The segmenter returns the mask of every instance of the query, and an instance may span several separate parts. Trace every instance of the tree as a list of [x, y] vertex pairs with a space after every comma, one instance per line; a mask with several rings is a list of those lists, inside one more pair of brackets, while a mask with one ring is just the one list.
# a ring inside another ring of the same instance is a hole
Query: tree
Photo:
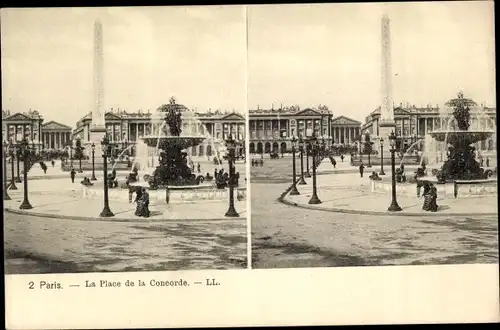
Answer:
[[367, 153], [368, 155], [368, 163], [367, 167], [371, 167], [371, 154], [373, 151], [373, 144], [374, 144], [371, 140], [369, 133], [366, 133], [365, 136], [363, 144], [364, 153]]
[[86, 149], [82, 146], [81, 139], [77, 137], [75, 145], [75, 149], [74, 158], [78, 160], [79, 160], [79, 172], [81, 173], [83, 172], [82, 167], [82, 160], [84, 157], [83, 150]]

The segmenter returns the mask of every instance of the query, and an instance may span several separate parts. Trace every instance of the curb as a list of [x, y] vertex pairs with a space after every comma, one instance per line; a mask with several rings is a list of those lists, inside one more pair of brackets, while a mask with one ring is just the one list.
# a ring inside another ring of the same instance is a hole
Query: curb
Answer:
[[[28, 180], [36, 180], [49, 179], [47, 180], [54, 179], [60, 179], [67, 178], [68, 180], [70, 179], [69, 172], [66, 172], [68, 173], [53, 175], [46, 175], [28, 176]], [[86, 176], [84, 175], [88, 175], [88, 173], [84, 171], [83, 173], [78, 173], [76, 174], [76, 178]], [[117, 170], [117, 173], [124, 172], [126, 171], [121, 171]]]
[[205, 221], [217, 221], [238, 220], [242, 220], [246, 221], [246, 217], [241, 217], [233, 218], [229, 217], [221, 218], [199, 219], [162, 219], [140, 218], [134, 218], [130, 219], [124, 218], [111, 218], [93, 217], [71, 216], [55, 214], [38, 213], [34, 212], [20, 210], [9, 208], [4, 208], [4, 212], [14, 214], [47, 218], [56, 219], [80, 221], [89, 221], [112, 222], [122, 222], [135, 223], [158, 222], [177, 222], [188, 221], [186, 222], [196, 221], [200, 222]]
[[305, 209], [336, 213], [352, 214], [363, 215], [377, 215], [401, 217], [409, 216], [410, 217], [426, 217], [449, 216], [463, 216], [467, 217], [478, 216], [493, 216], [497, 217], [499, 213], [441, 213], [437, 212], [417, 213], [406, 212], [372, 211], [367, 211], [347, 209], [337, 208], [329, 208], [318, 206], [312, 206], [308, 205], [298, 204], [287, 199], [286, 196], [291, 189], [290, 186], [278, 199], [278, 201], [286, 205], [297, 207]]

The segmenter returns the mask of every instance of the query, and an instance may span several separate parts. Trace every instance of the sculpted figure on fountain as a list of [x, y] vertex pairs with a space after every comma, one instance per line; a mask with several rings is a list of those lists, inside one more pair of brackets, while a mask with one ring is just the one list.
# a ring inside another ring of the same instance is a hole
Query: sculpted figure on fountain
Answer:
[[485, 179], [486, 177], [484, 170], [475, 158], [475, 147], [472, 146], [473, 140], [473, 132], [466, 133], [470, 126], [470, 110], [469, 106], [472, 101], [463, 97], [463, 93], [459, 93], [457, 98], [450, 101], [448, 104], [454, 107], [453, 116], [458, 131], [448, 133], [451, 137], [448, 148], [448, 160], [446, 160], [441, 169], [437, 174], [437, 179], [442, 183], [455, 180], [466, 180]]

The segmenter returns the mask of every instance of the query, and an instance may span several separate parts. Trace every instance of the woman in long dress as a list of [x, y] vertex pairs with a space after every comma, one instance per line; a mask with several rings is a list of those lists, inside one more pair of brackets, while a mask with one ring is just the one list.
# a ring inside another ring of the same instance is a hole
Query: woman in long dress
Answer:
[[135, 215], [138, 216], [143, 216], [141, 215], [142, 213], [142, 189], [139, 187], [137, 187], [136, 190], [136, 197], [134, 201], [136, 204], [136, 208]]
[[142, 191], [142, 197], [141, 195], [142, 202], [141, 200], [142, 204], [141, 216], [145, 217], [149, 217], [150, 216], [149, 207], [149, 194], [145, 188], [143, 188]]

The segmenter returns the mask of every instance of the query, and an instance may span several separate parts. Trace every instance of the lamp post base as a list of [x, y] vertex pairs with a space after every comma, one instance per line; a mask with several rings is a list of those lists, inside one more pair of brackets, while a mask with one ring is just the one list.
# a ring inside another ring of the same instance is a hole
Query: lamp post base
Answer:
[[101, 211], [100, 216], [101, 217], [112, 217], [114, 216], [113, 212], [108, 208], [110, 207], [105, 206], [103, 210]]
[[94, 174], [93, 174], [90, 180], [95, 181], [97, 181], [97, 179]]
[[379, 173], [379, 175], [385, 175], [385, 173], [382, 169]]
[[292, 189], [291, 189], [289, 194], [292, 195], [300, 195], [300, 193], [297, 189], [295, 183], [292, 187]]
[[239, 215], [237, 211], [235, 210], [234, 206], [230, 205], [226, 213], [225, 214], [226, 217], [239, 217]]
[[290, 191], [290, 195], [294, 196], [299, 195], [300, 195], [300, 193], [297, 189], [297, 186], [295, 185], [293, 185], [291, 190]]
[[10, 188], [8, 189], [13, 190], [18, 190], [17, 186], [15, 184], [15, 180], [11, 180]]
[[31, 209], [33, 208], [29, 201], [26, 199], [25, 198], [19, 208], [20, 209]]
[[309, 204], [320, 204], [323, 202], [316, 196], [318, 195], [313, 194], [308, 203]]
[[394, 212], [397, 211], [402, 211], [402, 208], [398, 205], [397, 201], [394, 200], [390, 203], [392, 204], [388, 207], [388, 211]]
[[311, 178], [311, 174], [308, 172], [306, 172], [305, 177], [307, 178]]
[[22, 183], [22, 180], [20, 178], [16, 178], [15, 181], [17, 183]]
[[300, 185], [306, 185], [307, 184], [304, 179], [304, 176], [301, 176], [300, 181], [297, 183]]

